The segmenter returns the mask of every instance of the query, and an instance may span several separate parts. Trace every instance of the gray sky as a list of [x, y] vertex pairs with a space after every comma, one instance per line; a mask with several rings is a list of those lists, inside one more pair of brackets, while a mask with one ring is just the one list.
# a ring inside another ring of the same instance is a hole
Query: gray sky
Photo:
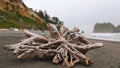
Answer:
[[52, 17], [55, 16], [59, 18], [60, 18], [60, 20], [64, 21], [64, 23], [67, 27], [71, 28], [75, 27], [79, 27], [80, 29], [85, 31], [86, 32], [92, 32], [94, 24], [97, 22], [111, 22], [115, 25], [116, 25], [120, 24], [120, 0], [24, 0], [25, 3], [28, 7], [39, 10], [46, 10], [48, 14]]

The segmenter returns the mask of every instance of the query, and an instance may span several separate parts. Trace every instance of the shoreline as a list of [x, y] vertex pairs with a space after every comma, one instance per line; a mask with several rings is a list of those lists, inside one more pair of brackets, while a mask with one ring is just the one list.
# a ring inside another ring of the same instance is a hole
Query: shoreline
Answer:
[[[16, 31], [4, 30], [0, 30], [0, 34], [6, 33], [7, 34], [8, 32], [8, 36], [10, 34], [17, 34], [18, 33], [22, 35], [20, 36], [24, 36], [24, 34], [23, 30]], [[95, 38], [84, 37], [87, 39], [96, 40], [109, 42], [114, 42], [119, 43], [120, 41], [119, 40], [117, 41], [118, 40], [113, 40], [101, 39], [97, 38], [99, 39]], [[49, 36], [48, 31], [45, 31], [44, 33], [40, 30], [28, 30], [34, 33], [40, 34], [45, 35], [43, 34], [47, 35], [48, 34]]]
[[119, 43], [120, 45], [120, 41], [116, 41], [108, 40], [98, 39], [90, 38], [86, 38], [86, 39], [99, 41], [111, 42], [115, 43]]
[[[19, 40], [26, 38], [24, 37], [24, 33], [23, 32], [19, 32], [18, 30], [18, 32], [12, 31], [8, 32], [10, 31], [2, 32], [0, 30], [0, 67], [3, 68], [67, 68], [61, 65], [63, 64], [57, 64], [59, 65], [53, 64], [51, 60], [42, 60], [36, 59], [20, 60], [16, 59], [16, 56], [18, 55], [12, 55], [14, 54], [10, 51], [5, 50], [3, 49], [4, 45], [13, 44], [19, 42]], [[89, 68], [87, 67], [92, 68], [119, 68], [120, 66], [120, 53], [119, 55], [120, 51], [120, 42], [113, 42], [101, 40], [89, 39], [87, 40], [89, 40], [93, 43], [95, 43], [100, 42], [104, 44], [106, 46], [93, 50], [89, 51], [87, 54], [88, 57], [92, 58], [94, 62], [93, 63], [92, 65], [88, 66], [84, 65], [79, 63], [80, 64], [76, 64], [74, 68]], [[43, 33], [41, 34], [41, 31], [37, 32], [35, 32], [42, 35], [43, 35]], [[47, 34], [46, 32], [45, 34]]]

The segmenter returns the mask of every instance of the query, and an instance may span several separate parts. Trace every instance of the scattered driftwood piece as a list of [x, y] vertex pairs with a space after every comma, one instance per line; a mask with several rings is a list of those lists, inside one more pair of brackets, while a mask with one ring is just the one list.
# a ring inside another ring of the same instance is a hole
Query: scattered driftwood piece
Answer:
[[[74, 30], [67, 30], [64, 26], [64, 28], [62, 27], [61, 27], [59, 32], [58, 30], [54, 24], [47, 24], [48, 30], [50, 33], [51, 37], [49, 38], [36, 34], [30, 32], [26, 30], [24, 31], [25, 33], [26, 39], [25, 39], [18, 43], [17, 44], [5, 45], [5, 48], [9, 50], [13, 50], [13, 53], [18, 55], [17, 59], [24, 59], [31, 58], [48, 59], [53, 59], [52, 62], [56, 64], [61, 63], [63, 63], [63, 65], [71, 68], [72, 67], [77, 63], [80, 62], [85, 63], [87, 65], [91, 64], [94, 62], [84, 54], [88, 53], [86, 52], [93, 49], [98, 48], [103, 46], [103, 43], [97, 43], [93, 44], [85, 38], [81, 36], [79, 32], [80, 30], [77, 28], [72, 29]], [[65, 30], [63, 29], [65, 28]]]

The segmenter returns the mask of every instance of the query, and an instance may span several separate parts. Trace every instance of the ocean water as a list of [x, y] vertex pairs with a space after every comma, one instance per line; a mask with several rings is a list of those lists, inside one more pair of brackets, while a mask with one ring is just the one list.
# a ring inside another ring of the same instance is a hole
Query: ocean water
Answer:
[[82, 35], [86, 37], [86, 38], [97, 39], [104, 40], [113, 41], [120, 42], [120, 33], [87, 33]]

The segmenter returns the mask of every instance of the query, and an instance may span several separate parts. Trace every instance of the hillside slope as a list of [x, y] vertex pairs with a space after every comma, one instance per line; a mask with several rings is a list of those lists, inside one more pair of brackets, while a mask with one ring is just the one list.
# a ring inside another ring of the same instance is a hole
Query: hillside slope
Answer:
[[35, 29], [39, 29], [41, 25], [41, 24], [44, 20], [39, 16], [30, 8], [29, 8], [24, 4], [22, 0], [1, 0], [0, 3], [0, 28], [22, 28]]

